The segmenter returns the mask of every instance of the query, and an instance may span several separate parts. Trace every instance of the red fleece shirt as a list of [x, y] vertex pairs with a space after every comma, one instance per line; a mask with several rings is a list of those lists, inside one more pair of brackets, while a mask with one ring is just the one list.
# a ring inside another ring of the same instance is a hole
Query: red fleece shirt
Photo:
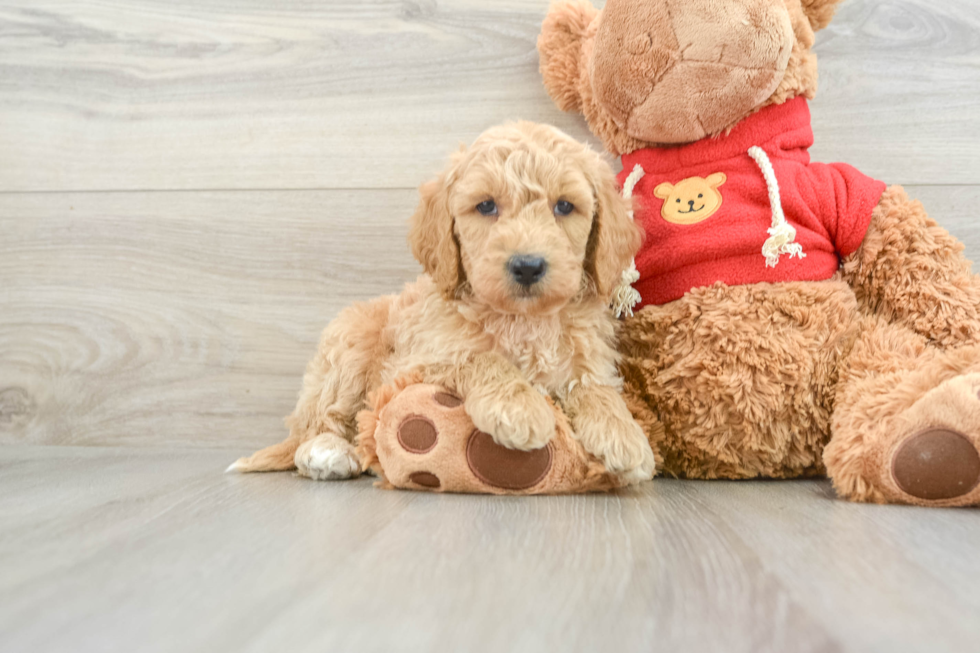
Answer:
[[[860, 246], [886, 184], [869, 178], [847, 164], [811, 163], [808, 148], [814, 143], [807, 100], [797, 98], [783, 104], [766, 108], [740, 122], [727, 136], [705, 139], [685, 146], [642, 149], [622, 157], [623, 169], [618, 178], [622, 185], [638, 163], [645, 173], [636, 185], [632, 195], [638, 199], [636, 218], [646, 231], [646, 240], [635, 261], [641, 278], [634, 286], [642, 296], [641, 305], [662, 304], [678, 299], [693, 288], [712, 285], [719, 280], [727, 285], [829, 279], [837, 270], [842, 259]], [[795, 242], [802, 247], [803, 258], [783, 253], [774, 267], [768, 267], [761, 248], [769, 236], [773, 212], [766, 180], [759, 166], [747, 153], [754, 145], [763, 149], [772, 163], [786, 220], [796, 231]], [[718, 199], [711, 194], [715, 185], [721, 203], [712, 211]], [[679, 224], [677, 220], [701, 220], [692, 224]], [[671, 213], [686, 208], [686, 214]]]

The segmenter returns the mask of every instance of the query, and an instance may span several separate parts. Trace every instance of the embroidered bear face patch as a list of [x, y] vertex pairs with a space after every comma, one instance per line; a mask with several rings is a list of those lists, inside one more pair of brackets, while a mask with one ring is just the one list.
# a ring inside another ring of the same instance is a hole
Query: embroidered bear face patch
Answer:
[[662, 217], [668, 222], [687, 225], [701, 222], [717, 212], [723, 204], [722, 194], [718, 189], [727, 179], [726, 174], [718, 172], [710, 175], [706, 178], [698, 177], [687, 178], [675, 184], [664, 182], [655, 188], [654, 195], [663, 200]]

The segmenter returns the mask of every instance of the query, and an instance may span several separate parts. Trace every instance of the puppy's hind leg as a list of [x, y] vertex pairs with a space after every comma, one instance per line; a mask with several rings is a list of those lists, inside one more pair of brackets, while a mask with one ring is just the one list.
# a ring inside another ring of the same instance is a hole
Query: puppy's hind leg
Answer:
[[352, 445], [357, 432], [356, 414], [364, 408], [368, 390], [380, 384], [380, 370], [387, 353], [383, 335], [393, 297], [389, 296], [349, 306], [324, 330], [316, 355], [308, 364], [299, 400], [293, 412], [286, 420], [290, 432], [286, 440], [235, 462], [228, 470], [246, 472], [297, 469], [301, 475], [320, 480], [351, 478], [360, 474], [360, 463]]
[[297, 471], [303, 476], [316, 480], [341, 480], [357, 477], [361, 472], [361, 464], [353, 444], [346, 439], [330, 433], [324, 433], [304, 442], [295, 453], [294, 460]]

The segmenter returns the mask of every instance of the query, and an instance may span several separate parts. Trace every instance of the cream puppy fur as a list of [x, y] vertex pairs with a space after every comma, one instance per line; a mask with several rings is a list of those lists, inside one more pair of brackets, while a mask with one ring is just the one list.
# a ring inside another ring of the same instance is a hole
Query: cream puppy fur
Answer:
[[420, 372], [425, 381], [458, 392], [475, 426], [509, 449], [529, 450], [545, 446], [555, 431], [555, 417], [544, 396], [549, 394], [568, 415], [576, 438], [610, 470], [632, 483], [653, 477], [654, 457], [648, 441], [622, 400], [614, 339], [616, 324], [609, 308], [611, 293], [641, 243], [641, 233], [629, 217], [630, 204], [619, 195], [612, 169], [597, 153], [550, 126], [522, 122], [492, 128], [454, 155], [444, 174], [421, 187], [421, 201], [411, 220], [409, 243], [426, 272], [400, 293], [349, 306], [326, 328], [315, 356], [308, 366], [299, 402], [287, 421], [290, 431], [287, 440], [234, 463], [229, 470], [262, 471], [293, 469], [314, 479], [343, 479], [361, 473], [353, 444], [357, 413], [366, 407], [367, 393], [405, 373]]

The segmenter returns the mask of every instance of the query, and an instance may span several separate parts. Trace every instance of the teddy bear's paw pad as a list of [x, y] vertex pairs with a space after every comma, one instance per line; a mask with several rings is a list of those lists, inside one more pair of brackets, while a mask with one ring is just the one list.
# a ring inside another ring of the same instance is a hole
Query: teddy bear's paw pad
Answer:
[[421, 471], [412, 473], [409, 476], [409, 480], [413, 483], [422, 487], [432, 489], [441, 487], [441, 480], [434, 474], [429, 472]]
[[489, 434], [475, 430], [469, 438], [466, 449], [466, 459], [471, 472], [484, 483], [490, 486], [508, 490], [526, 490], [532, 488], [542, 482], [551, 470], [553, 461], [553, 452], [550, 444], [540, 449], [525, 451], [510, 449], [497, 444]]
[[434, 423], [428, 418], [418, 415], [411, 415], [402, 421], [397, 430], [397, 438], [399, 443], [406, 451], [419, 454], [428, 452], [435, 447], [438, 437], [438, 431]]
[[967, 495], [980, 484], [980, 454], [969, 439], [957, 431], [939, 428], [933, 428], [912, 435], [899, 445], [892, 458], [892, 475], [900, 489], [911, 496], [928, 501], [950, 500]]
[[437, 392], [433, 395], [433, 399], [439, 404], [447, 408], [456, 408], [463, 405], [463, 400], [457, 396], [447, 392]]

